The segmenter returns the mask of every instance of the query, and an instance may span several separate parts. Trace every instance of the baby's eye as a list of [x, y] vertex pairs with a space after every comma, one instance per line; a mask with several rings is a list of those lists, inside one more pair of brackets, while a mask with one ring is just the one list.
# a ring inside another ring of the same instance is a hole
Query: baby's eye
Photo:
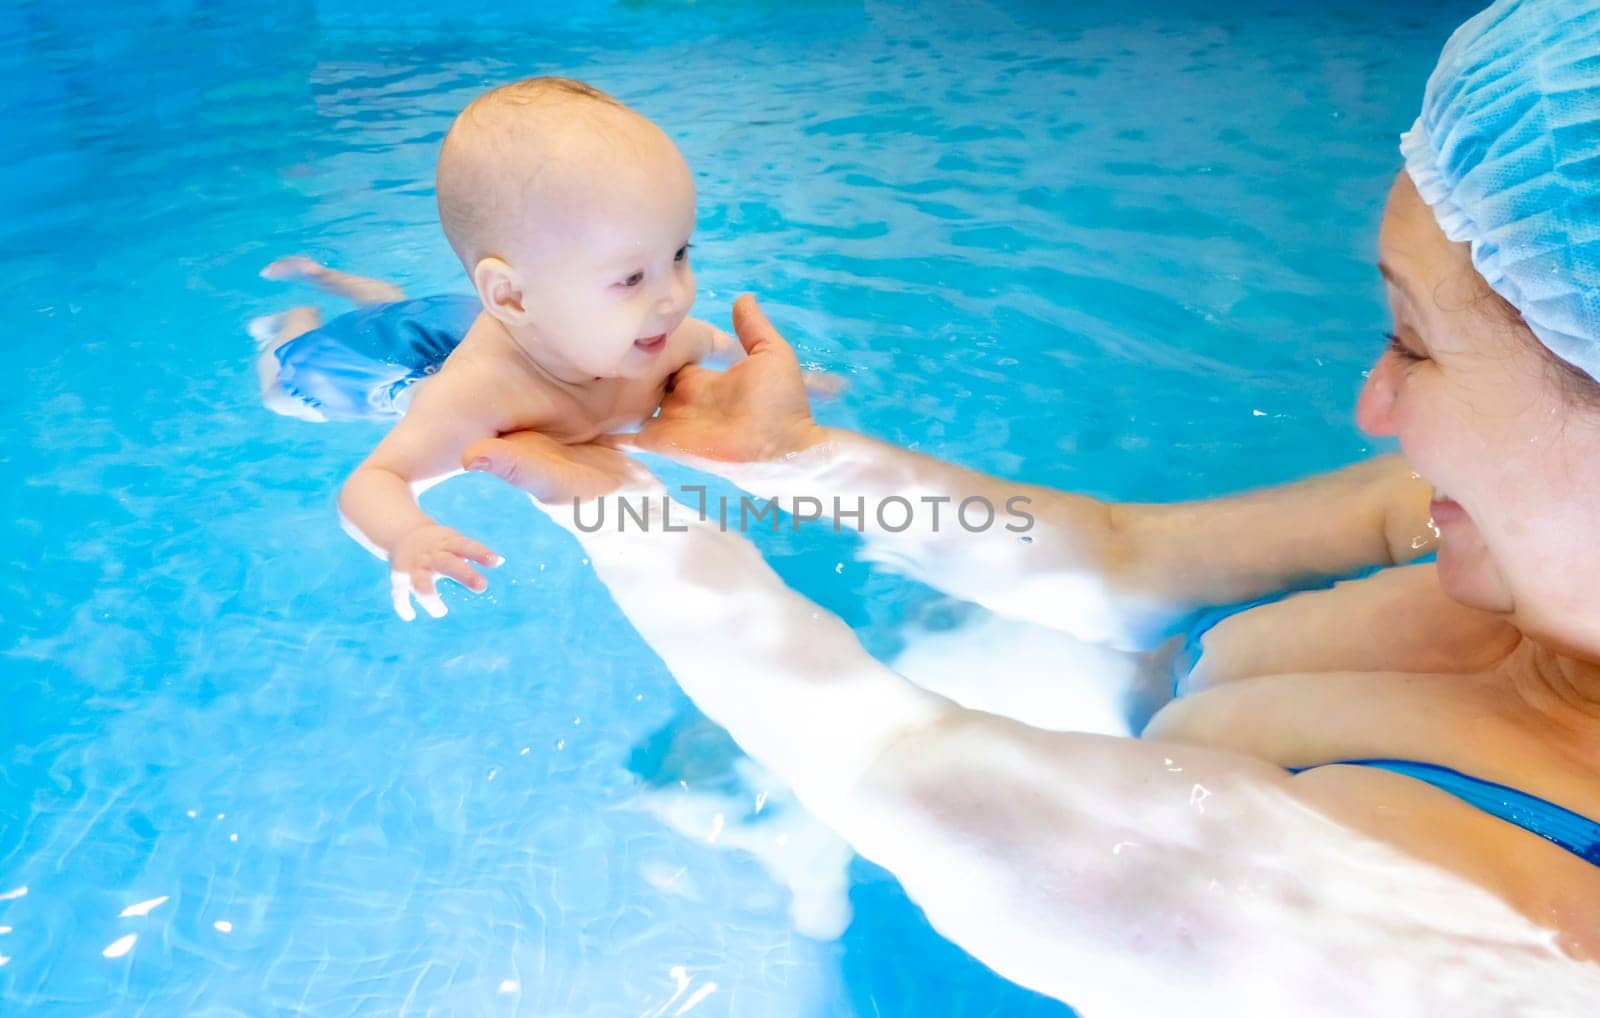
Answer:
[[644, 276], [643, 271], [636, 271], [621, 281], [619, 285], [630, 288], [636, 287], [642, 283]]
[[677, 250], [674, 256], [674, 262], [681, 262], [687, 261], [688, 253], [692, 245], [686, 244]]

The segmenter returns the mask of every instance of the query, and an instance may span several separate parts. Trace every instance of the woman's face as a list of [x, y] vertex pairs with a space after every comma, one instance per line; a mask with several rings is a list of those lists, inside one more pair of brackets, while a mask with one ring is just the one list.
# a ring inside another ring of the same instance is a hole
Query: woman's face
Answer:
[[1600, 654], [1600, 408], [1574, 404], [1526, 326], [1502, 315], [1471, 265], [1469, 246], [1450, 242], [1404, 172], [1392, 188], [1381, 231], [1380, 260], [1393, 313], [1395, 345], [1380, 357], [1360, 395], [1357, 421], [1370, 434], [1396, 435], [1412, 467], [1435, 488], [1434, 520], [1439, 532], [1438, 573], [1446, 593], [1467, 605], [1511, 615], [1521, 629], [1565, 646]]

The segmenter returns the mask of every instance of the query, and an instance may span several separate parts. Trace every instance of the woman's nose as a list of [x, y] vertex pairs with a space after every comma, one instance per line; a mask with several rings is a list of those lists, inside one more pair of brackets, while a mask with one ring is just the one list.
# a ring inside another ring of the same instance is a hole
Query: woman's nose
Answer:
[[1402, 372], [1398, 355], [1386, 351], [1377, 361], [1369, 373], [1358, 400], [1356, 417], [1358, 426], [1369, 434], [1382, 436], [1396, 434], [1394, 413]]

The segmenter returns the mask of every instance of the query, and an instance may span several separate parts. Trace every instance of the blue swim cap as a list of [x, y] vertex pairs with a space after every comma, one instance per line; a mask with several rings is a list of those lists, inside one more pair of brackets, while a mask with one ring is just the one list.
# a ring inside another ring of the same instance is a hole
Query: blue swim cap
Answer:
[[1462, 25], [1450, 38], [1427, 85], [1421, 116], [1400, 141], [1407, 171], [1450, 240], [1470, 242], [1474, 266], [1492, 288], [1518, 310], [1541, 341], [1560, 357], [1600, 380], [1600, 0], [1500, 0]]

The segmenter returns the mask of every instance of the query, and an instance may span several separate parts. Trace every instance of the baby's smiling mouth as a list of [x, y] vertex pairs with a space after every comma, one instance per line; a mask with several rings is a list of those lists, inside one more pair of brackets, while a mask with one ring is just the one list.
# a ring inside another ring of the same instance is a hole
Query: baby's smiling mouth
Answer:
[[636, 340], [634, 346], [644, 352], [650, 354], [658, 353], [664, 346], [667, 336], [663, 333]]

